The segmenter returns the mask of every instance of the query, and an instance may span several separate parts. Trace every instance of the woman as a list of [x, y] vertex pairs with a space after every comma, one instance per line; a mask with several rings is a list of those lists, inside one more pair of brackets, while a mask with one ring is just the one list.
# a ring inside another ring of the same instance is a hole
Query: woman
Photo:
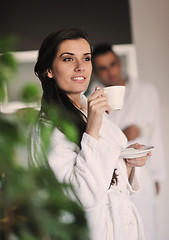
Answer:
[[[69, 111], [71, 115], [77, 117], [75, 123], [81, 135], [79, 146], [74, 143], [69, 141], [63, 133], [61, 126], [55, 128], [51, 138], [51, 148], [48, 157], [48, 163], [58, 179], [72, 184], [79, 199], [85, 210], [89, 225], [92, 240], [129, 240], [144, 239], [140, 219], [137, 212], [130, 199], [129, 195], [135, 192], [139, 187], [135, 173], [134, 166], [140, 167], [144, 165], [148, 156], [135, 159], [131, 159], [125, 160], [119, 157], [121, 150], [126, 148], [127, 141], [120, 129], [109, 121], [105, 116], [110, 110], [105, 93], [102, 89], [98, 89], [90, 96], [88, 100], [82, 94], [87, 88], [89, 83], [92, 70], [91, 57], [91, 48], [86, 33], [78, 29], [68, 29], [59, 31], [51, 34], [44, 40], [39, 51], [39, 55], [35, 68], [35, 72], [42, 84], [43, 91], [41, 115], [46, 115], [45, 104], [59, 106], [65, 111]], [[34, 129], [31, 140], [31, 153], [32, 161], [36, 161], [38, 147], [40, 140], [39, 128], [38, 124]], [[140, 145], [136, 144], [131, 147], [140, 148]]]

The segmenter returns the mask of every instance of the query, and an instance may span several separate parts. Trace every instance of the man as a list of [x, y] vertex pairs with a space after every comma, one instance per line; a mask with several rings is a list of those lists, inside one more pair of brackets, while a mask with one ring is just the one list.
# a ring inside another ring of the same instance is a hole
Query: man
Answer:
[[103, 86], [125, 85], [126, 89], [123, 108], [119, 111], [112, 111], [108, 117], [122, 129], [130, 143], [137, 142], [147, 145], [151, 145], [155, 147], [152, 153], [151, 158], [148, 163], [139, 174], [142, 190], [131, 198], [137, 207], [142, 217], [145, 230], [146, 240], [155, 240], [157, 235], [156, 230], [156, 197], [159, 192], [160, 183], [164, 178], [165, 173], [164, 166], [164, 156], [161, 132], [161, 118], [159, 97], [153, 85], [147, 82], [141, 82], [126, 78], [122, 73], [122, 68], [120, 59], [117, 55], [111, 48], [109, 45], [98, 45], [93, 52], [93, 57], [92, 57], [94, 73], [100, 82], [93, 82], [90, 87], [91, 92], [96, 86], [105, 87]]

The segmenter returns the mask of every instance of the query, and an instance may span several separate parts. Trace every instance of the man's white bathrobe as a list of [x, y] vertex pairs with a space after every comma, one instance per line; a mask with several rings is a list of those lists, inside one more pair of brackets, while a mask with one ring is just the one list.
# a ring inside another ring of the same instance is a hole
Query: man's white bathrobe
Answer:
[[[48, 155], [48, 161], [51, 168], [60, 182], [67, 182], [72, 184], [81, 203], [85, 210], [89, 226], [91, 236], [91, 240], [142, 240], [144, 239], [141, 221], [137, 211], [130, 199], [130, 195], [140, 188], [133, 170], [131, 178], [130, 184], [128, 180], [125, 161], [119, 157], [121, 150], [127, 147], [127, 140], [121, 130], [108, 119], [103, 116], [103, 122], [99, 134], [99, 141], [86, 133], [83, 134], [81, 141], [81, 149], [75, 144], [67, 140], [65, 136], [60, 130], [56, 128], [53, 133], [51, 140], [51, 149]], [[31, 142], [31, 155], [33, 160], [39, 139], [39, 133], [37, 125], [33, 132]], [[117, 169], [118, 179], [118, 184], [114, 185], [109, 188], [114, 169]], [[86, 99], [83, 95], [82, 101], [84, 112], [86, 108]]]
[[[138, 209], [143, 221], [146, 240], [157, 240], [156, 205], [156, 201], [155, 182], [162, 183], [165, 178], [166, 173], [165, 168], [165, 160], [163, 143], [162, 136], [162, 121], [161, 117], [162, 115], [159, 95], [155, 87], [150, 82], [140, 81], [132, 79], [129, 79], [126, 85], [125, 95], [124, 100], [124, 104], [123, 108], [119, 111], [113, 111], [107, 116], [111, 121], [117, 125], [123, 130], [133, 124], [141, 128], [141, 133], [139, 137], [128, 143], [129, 144], [135, 143], [137, 142], [141, 144], [148, 145], [152, 145], [155, 147], [152, 153], [151, 159], [149, 159], [144, 167], [138, 169], [136, 170], [140, 172], [139, 176], [139, 180], [141, 187], [141, 191], [138, 192], [130, 197]], [[96, 86], [105, 87], [98, 81], [96, 81], [91, 84], [90, 93], [92, 93]]]
[[149, 159], [144, 167], [138, 169], [140, 172], [139, 177], [139, 181], [141, 186], [141, 190], [136, 194], [132, 196], [132, 200], [136, 206], [142, 218], [144, 226], [145, 236], [147, 240], [157, 240], [156, 205], [156, 201], [155, 182], [162, 183], [165, 177], [165, 171], [164, 150], [162, 136], [162, 128], [161, 109], [159, 96], [157, 91], [151, 83], [142, 81], [134, 81], [130, 80], [126, 85], [126, 89], [124, 103], [124, 107], [119, 111], [113, 111], [108, 117], [112, 122], [118, 125], [120, 129], [124, 129], [129, 126], [133, 124], [140, 127], [141, 131], [140, 136], [133, 141], [129, 142], [129, 144], [136, 142], [147, 145], [152, 145], [155, 147], [152, 153], [151, 159]]

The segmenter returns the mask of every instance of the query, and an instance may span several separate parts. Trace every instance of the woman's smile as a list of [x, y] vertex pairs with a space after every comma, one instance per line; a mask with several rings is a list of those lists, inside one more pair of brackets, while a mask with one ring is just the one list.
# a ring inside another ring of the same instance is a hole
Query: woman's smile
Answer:
[[78, 83], [82, 83], [87, 79], [83, 76], [75, 76], [71, 78], [72, 80]]

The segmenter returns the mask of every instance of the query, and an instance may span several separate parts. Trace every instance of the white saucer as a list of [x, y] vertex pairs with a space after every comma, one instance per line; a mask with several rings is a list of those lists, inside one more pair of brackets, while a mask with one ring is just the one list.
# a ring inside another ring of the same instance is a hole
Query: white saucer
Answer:
[[148, 153], [149, 152], [155, 148], [152, 146], [145, 146], [141, 149], [127, 148], [121, 151], [120, 157], [125, 158], [134, 158], [146, 156]]

